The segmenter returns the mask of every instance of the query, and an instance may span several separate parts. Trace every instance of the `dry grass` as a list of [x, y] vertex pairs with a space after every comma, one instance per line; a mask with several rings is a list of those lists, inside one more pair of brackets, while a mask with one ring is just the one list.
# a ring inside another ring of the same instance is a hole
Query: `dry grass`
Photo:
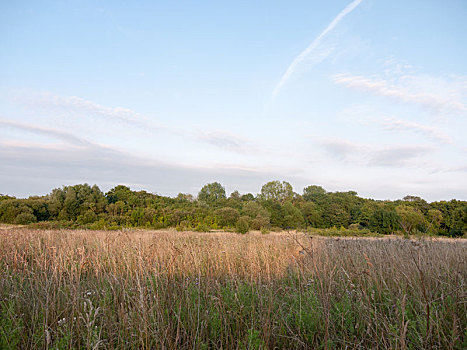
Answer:
[[467, 347], [467, 296], [466, 292], [467, 266], [467, 245], [465, 241], [382, 239], [343, 239], [310, 237], [300, 234], [273, 233], [267, 234], [202, 233], [167, 231], [38, 231], [21, 228], [3, 228], [0, 232], [0, 348], [57, 348], [61, 349], [134, 348], [362, 348], [404, 349], [408, 348], [459, 349]]

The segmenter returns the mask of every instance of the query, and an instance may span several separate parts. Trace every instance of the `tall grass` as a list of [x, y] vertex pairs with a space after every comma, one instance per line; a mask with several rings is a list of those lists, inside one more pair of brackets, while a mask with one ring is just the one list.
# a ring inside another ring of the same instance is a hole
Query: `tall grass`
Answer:
[[0, 230], [0, 348], [17, 349], [206, 349], [210, 348], [241, 349], [283, 348], [288, 349], [346, 349], [461, 349], [467, 347], [467, 245], [464, 241], [340, 238], [314, 238], [301, 234], [272, 233], [268, 234], [203, 233], [167, 231], [38, 231], [23, 229]]

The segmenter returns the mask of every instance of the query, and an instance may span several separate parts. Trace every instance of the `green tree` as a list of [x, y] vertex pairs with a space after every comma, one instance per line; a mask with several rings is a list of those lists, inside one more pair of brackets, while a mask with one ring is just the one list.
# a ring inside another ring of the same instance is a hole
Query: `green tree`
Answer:
[[270, 219], [269, 214], [266, 210], [264, 213], [260, 213], [255, 216], [251, 221], [251, 228], [255, 230], [269, 229], [270, 225]]
[[396, 211], [400, 219], [400, 225], [406, 234], [412, 234], [418, 229], [422, 229], [426, 225], [426, 221], [424, 216], [423, 216], [422, 212], [415, 208], [408, 205], [400, 205], [396, 207]]
[[323, 222], [321, 210], [319, 208], [315, 203], [311, 202], [304, 202], [300, 204], [300, 209], [304, 218], [306, 226], [316, 227], [317, 228], [322, 226]]
[[15, 223], [17, 224], [21, 224], [23, 225], [35, 222], [37, 221], [37, 219], [32, 212], [22, 212], [16, 216]]
[[193, 196], [194, 195], [190, 194], [179, 193], [176, 198], [179, 202], [185, 203], [189, 202], [193, 202]]
[[276, 202], [280, 202], [282, 203], [288, 200], [292, 200], [294, 195], [293, 189], [290, 183], [285, 181], [281, 182], [276, 180], [277, 181], [271, 181], [262, 186], [261, 191], [260, 198], [263, 200], [271, 200]]
[[34, 211], [29, 205], [29, 200], [23, 199], [9, 199], [0, 202], [0, 221], [6, 223], [26, 224], [28, 223], [37, 221]]
[[427, 215], [427, 219], [428, 223], [427, 232], [434, 234], [438, 233], [441, 223], [443, 220], [443, 216], [441, 211], [436, 209], [429, 209]]
[[92, 223], [93, 223], [98, 220], [96, 219], [98, 218], [96, 214], [93, 210], [89, 209], [85, 212], [86, 213], [80, 215], [77, 220], [80, 224], [84, 224], [84, 225]]
[[268, 211], [258, 203], [253, 201], [250, 201], [245, 204], [242, 209], [242, 213], [247, 216], [251, 219], [251, 229], [258, 230], [265, 229], [270, 227], [270, 215]]
[[248, 233], [250, 225], [250, 221], [249, 217], [245, 216], [241, 216], [238, 220], [236, 224], [236, 232], [244, 234]]
[[66, 195], [64, 189], [58, 188], [54, 189], [53, 189], [51, 193], [47, 196], [50, 215], [55, 218], [57, 218], [62, 210], [63, 208]]
[[372, 202], [368, 201], [367, 201], [360, 207], [357, 215], [356, 222], [361, 226], [365, 228], [369, 228], [373, 217], [377, 208], [376, 204]]
[[234, 191], [230, 194], [229, 199], [236, 200], [236, 201], [241, 199], [241, 195], [238, 190]]
[[320, 186], [315, 185], [311, 185], [303, 189], [303, 199], [306, 201], [320, 202], [321, 201], [325, 198], [326, 194], [327, 193], [325, 189]]
[[27, 206], [31, 208], [33, 211], [34, 216], [37, 218], [37, 221], [44, 221], [49, 220], [51, 216], [49, 210], [48, 201], [43, 197], [30, 197], [30, 198], [26, 200]]
[[198, 195], [198, 200], [206, 203], [209, 205], [215, 205], [220, 203], [221, 201], [226, 199], [226, 195], [225, 188], [221, 184], [217, 182], [213, 182], [203, 186]]
[[323, 220], [327, 227], [343, 227], [347, 228], [349, 226], [351, 218], [350, 212], [342, 205], [338, 202], [332, 201], [328, 205], [324, 207], [323, 214]]
[[384, 204], [380, 204], [374, 208], [374, 209], [369, 222], [369, 228], [374, 231], [378, 232], [382, 234], [391, 234], [398, 230], [400, 226], [400, 218], [394, 208], [389, 207]]
[[15, 199], [16, 199], [15, 197], [7, 195], [0, 194], [0, 202], [4, 200]]
[[252, 218], [256, 217], [259, 214], [263, 214], [261, 213], [267, 212], [259, 203], [252, 201], [245, 203], [242, 209], [242, 213]]
[[294, 228], [294, 229], [302, 227], [305, 223], [304, 218], [300, 210], [294, 206], [291, 202], [286, 202], [282, 207], [283, 215], [282, 228]]
[[214, 213], [217, 218], [218, 223], [223, 227], [236, 225], [235, 224], [239, 217], [239, 213], [236, 209], [228, 207], [224, 207], [224, 208], [217, 209]]
[[252, 193], [245, 193], [247, 194], [243, 194], [240, 199], [242, 200], [240, 201], [247, 202], [254, 201], [255, 197]]
[[449, 225], [449, 236], [461, 236], [467, 233], [467, 205], [465, 204], [463, 205], [458, 202], [456, 206], [452, 211], [450, 216]]
[[133, 194], [129, 187], [123, 185], [119, 185], [108, 191], [105, 195], [108, 202], [109, 203], [116, 203], [117, 201], [121, 201], [127, 204], [130, 198]]
[[68, 220], [76, 220], [77, 216], [79, 215], [80, 207], [80, 202], [79, 202], [77, 193], [73, 187], [68, 187], [66, 190], [65, 198], [63, 207], [62, 212], [63, 210], [62, 218]]

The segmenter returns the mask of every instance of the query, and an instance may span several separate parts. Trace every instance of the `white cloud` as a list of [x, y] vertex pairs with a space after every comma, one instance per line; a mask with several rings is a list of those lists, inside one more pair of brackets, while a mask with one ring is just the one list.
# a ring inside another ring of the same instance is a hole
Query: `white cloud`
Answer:
[[299, 65], [303, 62], [311, 60], [317, 62], [319, 62], [323, 60], [329, 55], [330, 51], [320, 50], [316, 50], [319, 45], [324, 37], [335, 28], [340, 21], [357, 7], [363, 0], [355, 0], [345, 7], [333, 20], [317, 38], [301, 53], [294, 59], [288, 68], [275, 88], [272, 94], [274, 98], [279, 92], [282, 87], [294, 73]]
[[362, 145], [351, 142], [346, 140], [338, 139], [328, 139], [322, 141], [321, 144], [324, 148], [328, 154], [332, 155], [332, 156], [341, 160], [358, 160], [360, 153], [366, 149]]
[[387, 118], [382, 121], [382, 124], [385, 130], [394, 131], [412, 131], [423, 135], [428, 138], [445, 143], [452, 143], [451, 138], [440, 130], [439, 128], [432, 126], [425, 125], [418, 123], [402, 120], [390, 118]]
[[420, 159], [434, 151], [432, 147], [424, 145], [373, 145], [353, 142], [341, 139], [325, 139], [320, 142], [326, 153], [341, 161], [367, 166], [398, 167], [411, 167], [419, 164]]
[[189, 166], [152, 159], [139, 157], [107, 147], [92, 144], [88, 147], [70, 147], [52, 148], [39, 145], [20, 144], [10, 144], [0, 141], [0, 162], [2, 169], [0, 176], [0, 193], [23, 196], [34, 194], [45, 194], [57, 186], [80, 183], [89, 183], [106, 184], [104, 191], [118, 184], [137, 184], [146, 190], [173, 196], [180, 192], [187, 192], [195, 194], [204, 184], [214, 181], [219, 181], [229, 189], [250, 192], [256, 191], [266, 182], [274, 178], [286, 178], [304, 183], [302, 179], [287, 175], [279, 169], [272, 169], [218, 164], [214, 166]]
[[400, 167], [418, 165], [417, 160], [433, 151], [432, 147], [420, 145], [400, 145], [398, 146], [392, 146], [380, 149], [373, 150], [368, 152], [369, 159], [368, 161], [368, 165], [380, 166], [395, 167]]
[[400, 102], [416, 104], [428, 109], [435, 113], [450, 112], [459, 113], [463, 113], [467, 112], [467, 106], [464, 100], [467, 84], [467, 79], [460, 77], [457, 79], [446, 79], [427, 76], [401, 75], [392, 81], [376, 76], [368, 77], [360, 75], [344, 74], [338, 74], [332, 77], [334, 82], [345, 86], [349, 88], [365, 91], [372, 94], [391, 98]]
[[[155, 126], [144, 116], [130, 109], [119, 107], [107, 107], [75, 96], [65, 97], [59, 96], [49, 93], [41, 94], [24, 94], [20, 95], [19, 100], [22, 104], [34, 110], [39, 110], [47, 112], [47, 117], [55, 116], [56, 112], [74, 115], [80, 118], [92, 116], [97, 116], [105, 119], [105, 125], [109, 127], [114, 126], [115, 121], [123, 123], [125, 127], [129, 125], [145, 130], [158, 129], [168, 134], [203, 143], [207, 143], [221, 149], [244, 154], [251, 153], [255, 153], [259, 151], [252, 143], [251, 140], [235, 135], [229, 132], [216, 130], [195, 132], [187, 130], [177, 127]], [[41, 128], [34, 127], [37, 131]], [[56, 134], [61, 131], [55, 130]], [[26, 124], [21, 126], [25, 128]], [[102, 126], [99, 131], [102, 132]]]
[[[86, 182], [90, 183], [107, 184], [111, 186], [118, 184], [140, 184], [143, 189], [162, 191], [166, 194], [174, 195], [181, 191], [194, 193], [207, 182], [220, 181], [230, 188], [249, 191], [260, 186], [271, 178], [291, 177], [280, 167], [270, 167], [258, 165], [250, 166], [230, 163], [222, 159], [215, 164], [191, 166], [169, 159], [165, 161], [148, 156], [135, 155], [108, 145], [92, 142], [67, 131], [4, 119], [0, 119], [0, 126], [63, 141], [59, 144], [53, 143], [36, 142], [31, 138], [14, 140], [0, 139], [0, 162], [2, 170], [0, 176], [0, 193], [7, 193], [15, 195], [25, 195], [45, 193], [60, 185]], [[221, 148], [249, 154], [249, 149], [254, 149], [247, 140], [225, 132], [204, 132], [197, 140], [201, 142], [207, 142]], [[196, 139], [196, 135], [186, 135]], [[36, 191], [40, 188], [41, 192]]]
[[31, 124], [25, 123], [21, 123], [9, 120], [4, 119], [0, 119], [0, 125], [4, 126], [4, 127], [16, 129], [37, 134], [49, 136], [67, 142], [67, 143], [79, 146], [89, 146], [91, 143], [84, 139], [64, 131], [59, 130], [51, 128], [36, 126]]
[[250, 140], [238, 136], [228, 132], [222, 131], [204, 131], [198, 133], [197, 139], [203, 142], [205, 142], [219, 148], [234, 152], [246, 154], [250, 154], [258, 151], [252, 144]]
[[131, 126], [145, 129], [149, 128], [152, 129], [157, 128], [144, 116], [130, 109], [122, 107], [107, 107], [76, 96], [71, 96], [65, 97], [56, 95], [49, 93], [43, 93], [41, 94], [23, 94], [18, 98], [19, 102], [30, 109], [50, 113], [60, 113], [73, 114], [82, 117], [97, 117], [104, 118], [113, 122], [117, 121]]

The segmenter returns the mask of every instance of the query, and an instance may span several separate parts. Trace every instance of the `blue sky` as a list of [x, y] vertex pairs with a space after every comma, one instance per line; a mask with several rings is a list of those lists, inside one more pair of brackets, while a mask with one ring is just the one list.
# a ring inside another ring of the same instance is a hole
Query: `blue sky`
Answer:
[[207, 182], [220, 181], [228, 191], [257, 192], [265, 182], [276, 179], [289, 181], [299, 194], [306, 185], [318, 184], [330, 191], [356, 190], [361, 196], [379, 199], [397, 199], [409, 194], [432, 200], [457, 198], [467, 200], [467, 99], [467, 3], [463, 1], [387, 1], [365, 0], [343, 1], [211, 1], [4, 1], [0, 5], [0, 193], [21, 196], [49, 193], [52, 188], [79, 183], [97, 184], [105, 191], [118, 184], [170, 196], [181, 192], [196, 193]]

